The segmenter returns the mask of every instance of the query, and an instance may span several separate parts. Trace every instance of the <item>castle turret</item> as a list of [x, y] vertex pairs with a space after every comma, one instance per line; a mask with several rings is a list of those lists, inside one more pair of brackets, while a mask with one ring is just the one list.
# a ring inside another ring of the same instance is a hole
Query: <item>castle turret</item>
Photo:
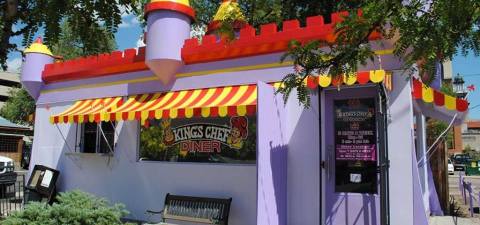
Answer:
[[194, 19], [195, 15], [195, 11], [191, 8], [188, 0], [153, 0], [145, 6], [145, 14], [147, 21], [146, 52], [146, 64], [153, 73], [159, 78], [162, 83], [167, 84], [171, 82], [175, 79], [175, 75], [183, 65], [181, 54], [181, 50], [184, 44], [184, 41], [190, 37], [191, 23]]
[[42, 77], [42, 72], [46, 64], [54, 63], [54, 58], [52, 53], [47, 46], [42, 43], [42, 39], [40, 37], [24, 51], [25, 55], [25, 61], [22, 67], [21, 82], [31, 96], [36, 100], [38, 97], [43, 84]]

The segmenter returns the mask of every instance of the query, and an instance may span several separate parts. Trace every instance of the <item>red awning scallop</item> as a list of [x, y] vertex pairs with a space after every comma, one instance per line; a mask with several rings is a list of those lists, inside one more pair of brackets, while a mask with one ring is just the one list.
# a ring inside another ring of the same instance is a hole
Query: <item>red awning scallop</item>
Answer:
[[63, 112], [59, 114], [50, 117], [50, 123], [68, 123], [97, 122], [101, 122], [101, 116], [105, 113], [114, 110], [122, 104], [122, 97], [114, 97], [112, 98], [90, 99], [77, 101], [75, 104]]
[[373, 83], [379, 83], [383, 82], [387, 89], [392, 90], [392, 85], [391, 78], [392, 74], [384, 70], [373, 70], [369, 71], [361, 71], [354, 73], [346, 75], [336, 77], [332, 77], [328, 75], [310, 76], [305, 80], [307, 86], [311, 89], [315, 89], [319, 86], [325, 88], [330, 86], [334, 86], [347, 85], [349, 86], [357, 84], [366, 84], [370, 82]]
[[440, 107], [444, 107], [449, 110], [452, 110], [460, 112], [464, 112], [468, 110], [469, 104], [467, 100], [458, 98], [445, 94], [426, 85], [417, 79], [413, 79], [413, 95], [414, 99], [420, 99], [424, 101], [422, 102], [434, 104]]
[[419, 80], [414, 78], [412, 81], [412, 95], [414, 100], [413, 103], [416, 111], [421, 113], [426, 116], [441, 120], [448, 123], [453, 122], [454, 126], [463, 123], [468, 113], [469, 104], [467, 100], [454, 97], [441, 92], [430, 87], [426, 85]]

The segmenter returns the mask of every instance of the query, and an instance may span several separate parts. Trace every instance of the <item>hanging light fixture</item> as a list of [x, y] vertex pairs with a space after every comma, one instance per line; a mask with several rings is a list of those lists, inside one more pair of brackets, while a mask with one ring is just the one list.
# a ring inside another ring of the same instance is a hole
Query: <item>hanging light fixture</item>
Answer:
[[463, 77], [460, 76], [460, 74], [457, 74], [454, 78], [453, 83], [453, 89], [457, 96], [457, 97], [461, 98], [465, 98], [467, 91], [464, 84], [465, 84], [465, 80], [464, 82]]

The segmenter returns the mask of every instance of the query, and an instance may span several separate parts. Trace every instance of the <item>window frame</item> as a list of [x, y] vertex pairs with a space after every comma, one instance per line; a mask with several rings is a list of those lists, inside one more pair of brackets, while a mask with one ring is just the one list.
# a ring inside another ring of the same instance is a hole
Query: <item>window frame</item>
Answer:
[[[75, 145], [75, 153], [89, 154], [112, 155], [114, 154], [117, 145], [118, 137], [116, 129], [119, 123], [110, 121], [106, 122], [103, 121], [99, 123], [93, 122], [96, 124], [95, 139], [95, 148], [93, 152], [85, 152], [85, 127], [86, 123], [76, 124]], [[113, 131], [113, 137], [112, 144], [105, 140], [106, 136], [105, 132], [101, 127], [103, 123], [111, 124], [113, 128], [112, 133]], [[102, 150], [101, 145], [102, 139], [106, 141], [108, 144], [105, 150]]]

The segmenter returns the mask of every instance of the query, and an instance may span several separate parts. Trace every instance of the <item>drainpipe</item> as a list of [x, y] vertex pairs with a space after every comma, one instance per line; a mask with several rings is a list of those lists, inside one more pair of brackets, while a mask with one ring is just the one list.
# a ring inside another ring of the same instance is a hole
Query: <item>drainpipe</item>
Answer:
[[[426, 122], [425, 116], [420, 113], [416, 113], [416, 151], [417, 161], [428, 157], [427, 155]], [[430, 213], [429, 197], [428, 174], [428, 159], [419, 164], [417, 162], [421, 185], [423, 193], [423, 200], [426, 210], [427, 215], [431, 214]]]

